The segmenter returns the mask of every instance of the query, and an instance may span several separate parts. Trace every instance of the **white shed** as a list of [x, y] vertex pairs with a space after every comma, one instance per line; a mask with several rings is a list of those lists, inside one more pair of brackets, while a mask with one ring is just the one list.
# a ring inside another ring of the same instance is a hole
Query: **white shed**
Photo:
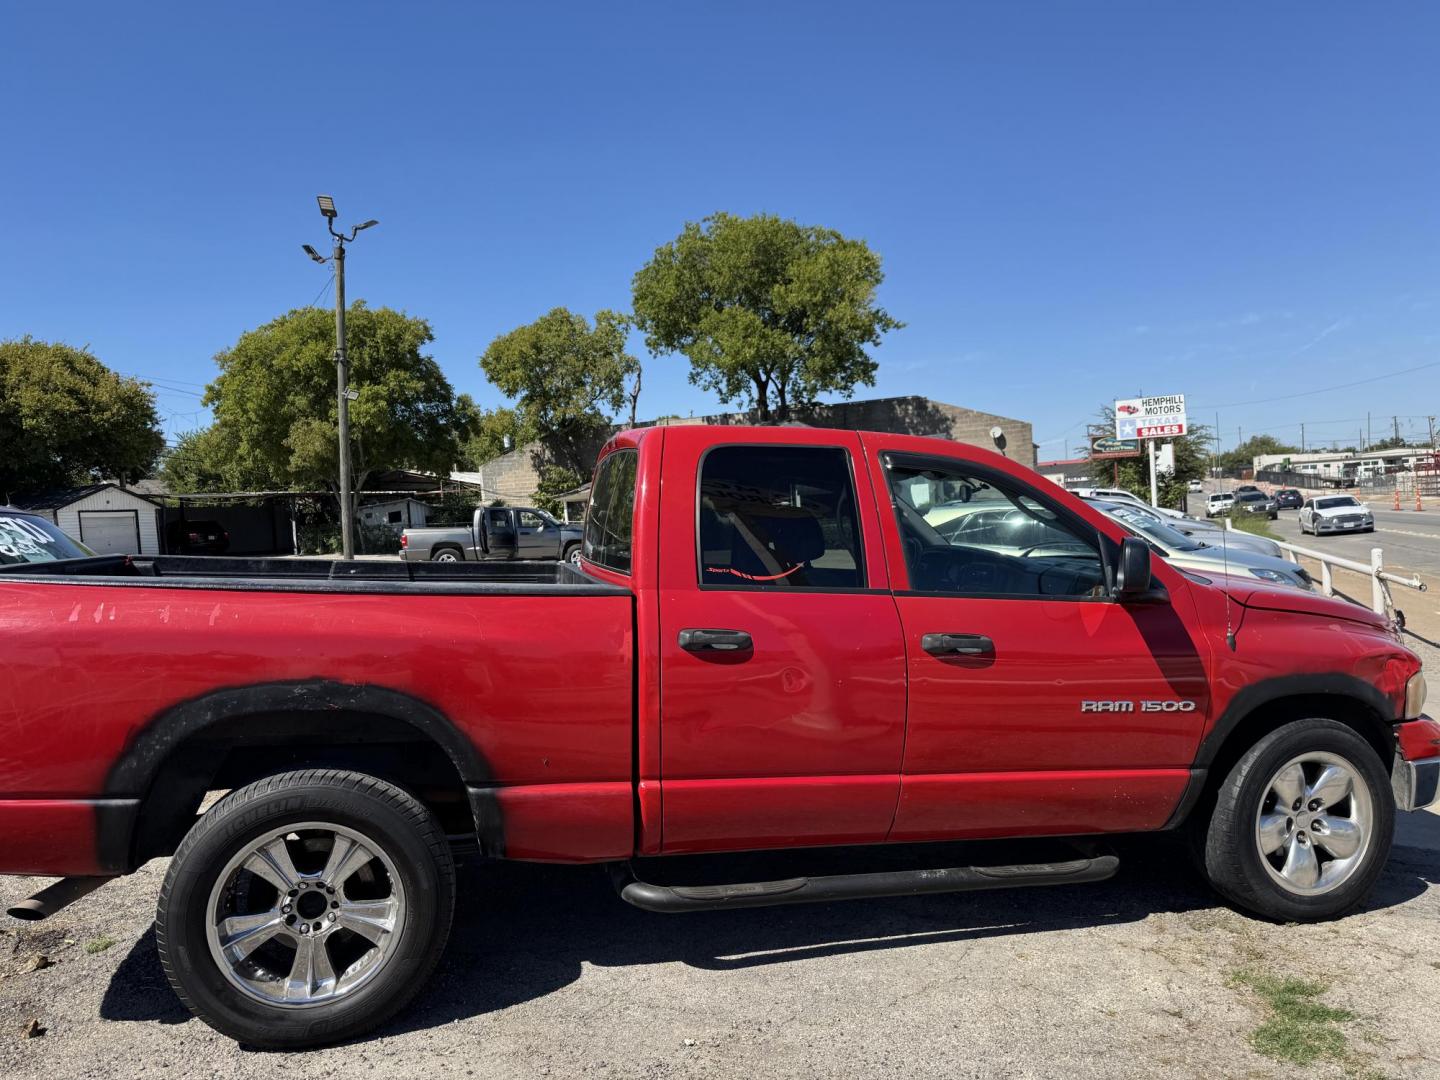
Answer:
[[159, 519], [161, 511], [158, 503], [109, 482], [78, 488], [57, 490], [13, 500], [15, 507], [48, 519], [69, 535], [99, 554], [161, 554]]

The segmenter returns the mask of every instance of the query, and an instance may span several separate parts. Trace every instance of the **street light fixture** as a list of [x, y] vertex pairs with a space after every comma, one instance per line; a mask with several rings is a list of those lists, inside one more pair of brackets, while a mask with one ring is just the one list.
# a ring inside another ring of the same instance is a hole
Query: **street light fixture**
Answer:
[[333, 198], [328, 195], [317, 195], [317, 203], [327, 222], [327, 228], [334, 241], [332, 257], [327, 261], [311, 244], [302, 244], [303, 251], [317, 263], [333, 262], [335, 277], [335, 298], [337, 406], [339, 456], [339, 477], [343, 559], [354, 559], [353, 509], [350, 487], [349, 402], [359, 395], [348, 386], [348, 361], [346, 349], [345, 308], [345, 245], [353, 241], [359, 232], [377, 225], [378, 221], [370, 219], [352, 228], [347, 237], [343, 231], [337, 232], [334, 224], [337, 214]]

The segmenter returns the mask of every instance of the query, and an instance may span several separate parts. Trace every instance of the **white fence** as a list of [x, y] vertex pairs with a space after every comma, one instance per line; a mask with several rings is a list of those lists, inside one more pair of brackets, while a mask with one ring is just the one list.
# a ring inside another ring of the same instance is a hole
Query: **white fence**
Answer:
[[[1275, 541], [1293, 563], [1298, 564], [1300, 555], [1319, 561], [1321, 568], [1321, 587], [1326, 596], [1336, 596], [1332, 572], [1337, 568], [1351, 571], [1371, 578], [1371, 607], [1378, 615], [1396, 617], [1396, 610], [1388, 587], [1393, 584], [1425, 592], [1427, 585], [1417, 577], [1406, 577], [1384, 570], [1383, 548], [1371, 548], [1369, 564], [1336, 556], [1332, 554], [1279, 541]], [[1227, 529], [1233, 529], [1233, 522], [1227, 517], [1224, 524]]]

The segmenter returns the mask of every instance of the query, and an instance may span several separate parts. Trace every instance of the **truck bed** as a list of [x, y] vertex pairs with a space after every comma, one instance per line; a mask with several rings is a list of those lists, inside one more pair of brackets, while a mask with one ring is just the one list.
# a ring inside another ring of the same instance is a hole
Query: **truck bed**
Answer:
[[158, 556], [111, 555], [38, 564], [19, 564], [0, 567], [0, 581], [180, 588], [215, 590], [363, 593], [539, 595], [628, 595], [627, 589], [591, 578], [569, 563], [554, 561], [459, 562], [455, 563], [352, 561], [317, 559], [233, 558], [197, 556]]

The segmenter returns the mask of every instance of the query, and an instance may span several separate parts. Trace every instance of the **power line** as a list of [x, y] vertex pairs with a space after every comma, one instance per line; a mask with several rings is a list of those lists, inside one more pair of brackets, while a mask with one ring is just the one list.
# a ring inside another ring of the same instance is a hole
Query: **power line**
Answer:
[[1194, 406], [1196, 412], [1239, 407], [1283, 401], [1341, 389], [1345, 389], [1440, 366], [1440, 361], [1434, 361], [1410, 368], [1354, 381], [1292, 394], [1217, 405], [1213, 404]]

